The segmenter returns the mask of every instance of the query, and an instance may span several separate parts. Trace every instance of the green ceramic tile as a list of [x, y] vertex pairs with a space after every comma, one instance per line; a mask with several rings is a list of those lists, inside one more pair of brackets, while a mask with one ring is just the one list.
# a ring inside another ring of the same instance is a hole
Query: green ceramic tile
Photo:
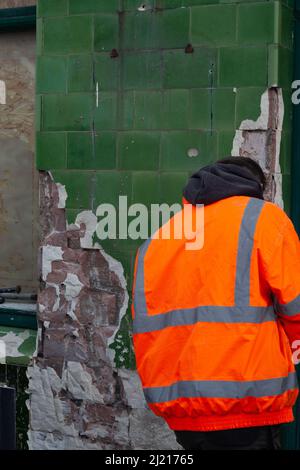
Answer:
[[50, 56], [39, 56], [37, 60], [36, 79], [37, 86], [36, 87], [37, 93], [65, 93], [66, 91], [67, 72], [66, 61], [66, 57]]
[[116, 154], [117, 134], [113, 132], [97, 132], [95, 136], [94, 147], [95, 145], [95, 168], [98, 169], [106, 169], [104, 170], [112, 169], [116, 167]]
[[168, 90], [164, 91], [163, 96], [163, 104], [161, 114], [162, 125], [162, 129], [184, 129], [188, 128], [189, 110], [189, 100], [190, 98], [188, 90], [177, 90]]
[[290, 88], [291, 84], [293, 80], [293, 68], [294, 60], [293, 51], [289, 49], [283, 47], [279, 47], [279, 79], [278, 86], [282, 87], [283, 88]]
[[232, 146], [233, 148], [233, 142], [235, 135], [235, 130], [231, 130], [233, 131], [222, 131], [218, 132], [218, 159], [224, 158], [230, 156], [231, 156]]
[[105, 203], [113, 204], [118, 211], [119, 207], [119, 196], [128, 196], [128, 206], [131, 202], [132, 174], [127, 172], [111, 171], [107, 171], [105, 172], [97, 172], [96, 175], [95, 198], [97, 205]]
[[162, 203], [172, 204], [177, 203], [182, 203], [182, 191], [187, 183], [188, 179], [188, 172], [165, 172], [160, 174], [159, 182], [160, 184], [160, 199]]
[[119, 9], [119, 5], [120, 1], [118, 0], [83, 0], [85, 1], [79, 0], [69, 0], [69, 5], [70, 14], [75, 14], [98, 13], [116, 13]]
[[50, 132], [48, 133], [37, 133], [36, 138], [36, 166], [38, 170], [47, 170], [65, 168], [66, 166], [66, 133], [58, 133]]
[[102, 89], [103, 90], [114, 90], [118, 88], [119, 82], [119, 76], [120, 72], [119, 70], [120, 66], [120, 62], [119, 58], [111, 58], [107, 52], [100, 54], [95, 54], [94, 58], [95, 76], [95, 81], [98, 82], [100, 93]]
[[99, 91], [98, 107], [95, 108], [94, 115], [94, 124], [96, 130], [109, 130], [117, 128], [117, 97], [116, 93], [108, 92], [103, 92]]
[[92, 55], [72, 55], [68, 57], [68, 92], [86, 92], [93, 91], [93, 72]]
[[153, 52], [133, 53], [127, 53], [124, 58], [123, 85], [125, 89], [142, 89], [161, 88], [162, 84], [162, 72], [163, 68], [162, 64], [161, 53], [157, 51]]
[[183, 0], [156, 0], [156, 7], [159, 8], [167, 9], [168, 8], [177, 8], [182, 6], [183, 4]]
[[184, 48], [189, 42], [190, 18], [190, 13], [188, 9], [184, 8], [161, 11], [154, 10], [144, 11], [137, 11], [125, 15], [124, 40], [124, 49], [136, 49], [175, 48], [180, 47]]
[[282, 175], [282, 186], [284, 205], [284, 209], [286, 213], [290, 216], [291, 210], [291, 193], [292, 187], [291, 176], [289, 175]]
[[69, 225], [74, 224], [78, 215], [82, 211], [79, 209], [67, 209], [69, 208], [65, 209], [66, 219]]
[[268, 86], [271, 87], [278, 86], [279, 82], [279, 46], [276, 44], [270, 44], [268, 47]]
[[280, 40], [280, 44], [291, 49], [292, 49], [293, 45], [293, 39], [294, 21], [293, 10], [283, 5], [281, 7], [281, 15], [282, 15], [281, 19]]
[[159, 8], [173, 8], [184, 7], [195, 6], [213, 4], [219, 3], [219, 0], [156, 0], [156, 6]]
[[293, 90], [289, 88], [284, 88], [283, 90], [282, 88], [282, 93], [284, 104], [284, 113], [283, 126], [283, 130], [288, 131], [292, 130], [293, 122], [293, 109], [292, 96]]
[[187, 54], [184, 50], [168, 51], [164, 52], [164, 88], [184, 88], [205, 87], [209, 87], [215, 82], [216, 74], [216, 68], [217, 62], [215, 49], [201, 48], [195, 48], [194, 53]]
[[123, 10], [128, 11], [134, 10], [135, 11], [139, 11], [138, 9], [142, 6], [144, 6], [146, 11], [150, 9], [154, 8], [155, 4], [155, 0], [145, 0], [141, 2], [140, 0], [123, 0], [122, 3]]
[[238, 88], [237, 91], [236, 114], [235, 128], [239, 128], [242, 122], [246, 119], [248, 119], [256, 121], [261, 113], [260, 105], [261, 101], [262, 94], [265, 92], [265, 88], [247, 87], [243, 88]]
[[276, 44], [268, 45], [268, 86], [271, 87], [277, 86], [281, 87], [286, 88], [290, 87], [293, 79], [293, 67], [294, 63], [293, 58], [293, 52], [289, 49], [280, 46]]
[[213, 91], [212, 97], [213, 101], [212, 122], [212, 130], [230, 130], [234, 129], [235, 125], [235, 108], [236, 94], [232, 88], [220, 88]]
[[[221, 1], [219, 0], [182, 0], [182, 6], [188, 6], [203, 5], [219, 3], [222, 3], [222, 0]], [[237, 1], [235, 0], [234, 0], [235, 2]]]
[[292, 157], [292, 136], [290, 131], [286, 131], [288, 132], [282, 132], [281, 138], [280, 155], [280, 160], [281, 172], [287, 175], [291, 175]]
[[124, 49], [154, 49], [159, 47], [160, 39], [159, 19], [161, 15], [159, 15], [153, 10], [140, 12], [136, 10], [130, 13], [126, 13], [124, 17], [123, 45]]
[[191, 129], [211, 129], [212, 125], [212, 91], [208, 89], [192, 89], [190, 92], [190, 104], [189, 121], [189, 125]]
[[116, 133], [108, 132], [95, 133], [95, 136], [91, 133], [82, 133], [74, 132], [68, 134], [68, 155], [67, 160], [68, 164], [68, 168], [77, 169], [113, 169], [116, 165]]
[[245, 44], [250, 45], [260, 43], [262, 44], [274, 42], [275, 37], [275, 25], [274, 2], [263, 2], [259, 3], [245, 3], [238, 6], [238, 40], [240, 44]]
[[217, 134], [208, 132], [196, 131], [176, 131], [171, 132], [166, 132], [162, 133], [161, 155], [161, 169], [166, 170], [181, 170], [185, 171], [190, 170], [196, 170], [202, 166], [216, 159], [217, 151]]
[[162, 117], [163, 97], [161, 92], [150, 92], [138, 91], [134, 93], [134, 127], [141, 130], [150, 129], [160, 129], [162, 121]]
[[134, 172], [132, 178], [132, 202], [146, 205], [150, 210], [151, 204], [156, 204], [160, 203], [159, 186], [159, 178], [157, 172]]
[[42, 96], [40, 95], [36, 95], [35, 100], [35, 128], [36, 132], [40, 131], [41, 130], [42, 116]]
[[73, 16], [71, 17], [50, 18], [44, 19], [44, 52], [48, 54], [57, 54], [80, 53], [92, 51], [92, 18], [85, 16]]
[[78, 132], [68, 133], [67, 156], [67, 167], [71, 169], [87, 169], [91, 168], [91, 163], [93, 159], [94, 155], [93, 141], [92, 134], [87, 132], [86, 133]]
[[127, 170], [154, 170], [158, 169], [159, 163], [160, 141], [160, 132], [144, 132], [128, 132], [120, 133], [118, 137], [119, 164], [119, 168]]
[[58, 16], [67, 15], [68, 13], [68, 0], [39, 0], [37, 3], [37, 15], [38, 17], [45, 16]]
[[120, 96], [120, 101], [118, 121], [118, 128], [124, 130], [128, 130], [133, 129], [134, 125], [135, 115], [135, 104], [134, 100], [135, 100], [135, 91], [123, 92]]
[[[118, 231], [119, 229], [118, 219], [117, 221], [117, 232], [118, 238], [114, 239], [107, 240], [103, 240], [101, 244], [105, 250], [109, 253], [111, 249], [111, 251], [118, 250], [122, 251], [135, 254], [138, 248], [141, 244], [141, 240], [133, 239], [129, 237], [125, 227], [124, 233], [125, 239], [121, 237]], [[134, 217], [128, 216], [128, 225]], [[118, 209], [118, 201], [116, 207]], [[117, 210], [117, 217], [119, 213]], [[121, 235], [123, 236], [123, 232]]]
[[39, 56], [43, 53], [44, 41], [44, 19], [42, 18], [37, 18], [36, 23], [36, 52], [37, 56]]
[[231, 86], [235, 87], [244, 86], [267, 86], [267, 47], [221, 47], [220, 52], [219, 79], [219, 84], [222, 86]]
[[80, 131], [90, 130], [92, 121], [92, 110], [93, 96], [86, 94], [70, 94], [68, 95], [45, 95], [43, 98], [43, 130], [53, 131], [54, 130], [69, 130], [71, 131], [76, 130]]
[[108, 50], [110, 51], [113, 49], [118, 48], [119, 24], [119, 20], [117, 15], [104, 14], [102, 15], [97, 15], [95, 18], [94, 46], [96, 51], [100, 52]]
[[209, 6], [200, 6], [191, 8], [191, 42], [193, 46], [202, 45], [206, 45], [208, 44], [213, 46], [220, 45], [232, 44], [236, 42], [236, 12], [237, 8], [236, 5], [211, 5]]
[[93, 173], [89, 171], [52, 170], [52, 174], [55, 182], [64, 185], [66, 189], [67, 194], [66, 207], [68, 209], [91, 209], [91, 193], [92, 187], [91, 180], [92, 182]]

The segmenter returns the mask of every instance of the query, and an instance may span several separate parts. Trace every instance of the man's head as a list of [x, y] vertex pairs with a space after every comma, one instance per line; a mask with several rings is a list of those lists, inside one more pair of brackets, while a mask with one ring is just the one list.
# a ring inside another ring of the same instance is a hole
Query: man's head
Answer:
[[263, 194], [266, 184], [266, 178], [259, 164], [255, 161], [247, 157], [227, 157], [204, 167], [192, 174], [183, 190], [183, 198], [192, 204], [205, 204], [207, 205], [222, 199], [234, 196], [248, 196], [263, 199]]
[[239, 165], [240, 166], [249, 169], [251, 172], [259, 182], [261, 185], [263, 190], [265, 190], [266, 184], [266, 178], [262, 169], [258, 163], [254, 160], [248, 157], [232, 156], [234, 157], [227, 157], [223, 159], [217, 161], [216, 163], [231, 164]]

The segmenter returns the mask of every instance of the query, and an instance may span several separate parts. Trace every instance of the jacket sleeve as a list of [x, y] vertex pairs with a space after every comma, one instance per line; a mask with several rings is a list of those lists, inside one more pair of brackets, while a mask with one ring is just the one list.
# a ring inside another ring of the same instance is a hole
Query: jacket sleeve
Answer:
[[275, 241], [273, 245], [272, 253], [265, 265], [265, 270], [267, 281], [273, 294], [274, 306], [280, 322], [281, 323], [288, 338], [292, 349], [299, 348], [300, 340], [300, 244], [298, 236], [292, 223], [286, 214], [282, 213], [282, 224], [281, 229], [278, 234], [273, 234]]
[[134, 320], [136, 312], [135, 311], [134, 305], [135, 289], [136, 282], [137, 268], [138, 258], [139, 254], [139, 250], [137, 250], [137, 252], [135, 256], [134, 263], [133, 281], [132, 284], [132, 293], [131, 310], [131, 314], [132, 320]]

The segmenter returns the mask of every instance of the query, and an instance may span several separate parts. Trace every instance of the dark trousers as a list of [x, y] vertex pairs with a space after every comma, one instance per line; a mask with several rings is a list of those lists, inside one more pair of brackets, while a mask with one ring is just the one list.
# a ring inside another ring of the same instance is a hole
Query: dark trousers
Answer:
[[178, 443], [186, 450], [277, 450], [281, 448], [280, 435], [280, 425], [276, 425], [272, 426], [264, 426], [213, 431], [204, 432], [200, 431], [174, 431]]

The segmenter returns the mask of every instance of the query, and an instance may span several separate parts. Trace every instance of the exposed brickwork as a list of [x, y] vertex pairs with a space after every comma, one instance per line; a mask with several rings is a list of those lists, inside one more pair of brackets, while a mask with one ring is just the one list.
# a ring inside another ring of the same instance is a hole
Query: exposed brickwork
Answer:
[[[62, 401], [65, 411], [64, 420], [72, 422], [79, 436], [88, 432], [101, 415], [106, 430], [107, 436], [101, 440], [100, 448], [106, 444], [116, 448], [128, 448], [128, 442], [116, 442], [114, 434], [118, 417], [127, 411], [120, 398], [119, 385], [106, 353], [107, 347], [107, 340], [113, 333], [118, 323], [118, 313], [124, 300], [124, 292], [117, 277], [109, 269], [108, 264], [99, 250], [85, 250], [80, 248], [79, 240], [85, 230], [67, 230], [64, 209], [57, 209], [59, 198], [57, 187], [47, 173], [41, 173], [40, 186], [42, 241], [42, 251], [46, 245], [50, 253], [52, 247], [61, 249], [61, 259], [50, 258], [49, 273], [41, 273], [42, 282], [38, 300], [40, 308], [39, 322], [41, 330], [41, 337], [35, 367], [45, 369], [50, 366], [60, 378], [68, 366], [68, 361], [78, 362], [89, 377], [95, 390], [95, 400], [94, 404], [88, 391], [82, 400], [73, 396], [70, 390], [61, 389], [56, 398]], [[42, 266], [48, 262], [47, 255], [42, 254]], [[71, 275], [75, 276], [69, 285], [66, 277]], [[93, 438], [85, 436], [85, 439], [94, 442]], [[77, 281], [79, 289], [73, 288]]]
[[[116, 273], [110, 269], [109, 264], [100, 250], [80, 249], [80, 238], [84, 237], [85, 227], [67, 227], [64, 209], [59, 208], [59, 190], [47, 172], [40, 172], [40, 201], [42, 236], [41, 247], [41, 285], [38, 297], [40, 337], [37, 357], [29, 370], [30, 410], [31, 419], [29, 443], [31, 449], [59, 448], [121, 449], [142, 448], [177, 448], [174, 438], [161, 421], [146, 409], [139, 382], [134, 372], [120, 371], [113, 367], [108, 351], [108, 342], [118, 327], [120, 310], [125, 300], [125, 292]], [[131, 430], [131, 422], [135, 420], [137, 409], [145, 424], [152, 423], [140, 441], [137, 431]], [[151, 430], [156, 427], [162, 430], [167, 444], [157, 438], [157, 433], [151, 434]], [[127, 390], [133, 383], [136, 388], [128, 394]]]
[[267, 180], [267, 185], [264, 196], [266, 200], [274, 202], [283, 207], [282, 192], [282, 173], [279, 159], [281, 142], [284, 107], [282, 96], [282, 90], [276, 87], [272, 87], [266, 91], [261, 102], [261, 115], [256, 122], [250, 120], [240, 123], [239, 129], [236, 134], [239, 140], [238, 144], [234, 146], [234, 154], [253, 158], [259, 162], [265, 173]]

